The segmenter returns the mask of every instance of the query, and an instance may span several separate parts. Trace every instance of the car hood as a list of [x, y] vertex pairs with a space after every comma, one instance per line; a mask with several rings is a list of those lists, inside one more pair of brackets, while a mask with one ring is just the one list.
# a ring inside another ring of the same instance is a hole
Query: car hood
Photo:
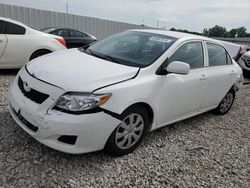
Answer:
[[46, 82], [60, 87], [66, 91], [87, 92], [91, 92], [101, 87], [116, 83], [129, 79], [133, 78], [138, 72], [140, 68], [122, 65], [101, 59], [87, 54], [82, 52], [77, 49], [71, 49], [73, 50], [68, 50], [56, 52], [36, 59], [27, 64], [27, 70], [30, 74], [36, 78]]

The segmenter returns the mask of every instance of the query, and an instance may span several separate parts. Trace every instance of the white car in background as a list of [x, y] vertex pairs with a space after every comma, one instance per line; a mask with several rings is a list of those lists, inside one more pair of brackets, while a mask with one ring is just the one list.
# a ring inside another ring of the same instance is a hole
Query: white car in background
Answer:
[[241, 55], [242, 45], [237, 44], [230, 42], [219, 40], [220, 42], [225, 48], [229, 53], [231, 56], [236, 62], [240, 57]]
[[164, 126], [214, 109], [219, 114], [226, 114], [234, 102], [235, 94], [242, 82], [242, 71], [239, 66], [231, 57], [220, 42], [208, 38], [176, 32], [153, 30], [133, 30], [114, 35], [98, 42], [86, 49], [74, 49], [45, 56], [34, 60], [21, 69], [10, 88], [8, 95], [10, 113], [19, 126], [40, 142], [52, 148], [68, 153], [86, 153], [104, 149], [109, 155], [126, 155], [136, 149], [147, 132]]
[[250, 51], [249, 51], [245, 53], [239, 58], [239, 60], [237, 61], [239, 65], [240, 65], [243, 70], [244, 76], [249, 77], [250, 77]]
[[61, 37], [49, 34], [47, 34], [29, 27], [19, 22], [6, 18], [0, 17], [0, 69], [22, 68], [26, 63], [35, 58], [52, 52], [66, 49], [65, 44], [66, 46], [64, 39]]

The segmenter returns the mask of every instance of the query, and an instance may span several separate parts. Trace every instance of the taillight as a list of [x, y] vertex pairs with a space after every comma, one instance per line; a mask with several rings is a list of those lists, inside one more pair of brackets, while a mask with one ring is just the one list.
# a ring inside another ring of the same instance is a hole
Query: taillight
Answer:
[[56, 40], [66, 47], [66, 43], [64, 39], [62, 38], [55, 38]]

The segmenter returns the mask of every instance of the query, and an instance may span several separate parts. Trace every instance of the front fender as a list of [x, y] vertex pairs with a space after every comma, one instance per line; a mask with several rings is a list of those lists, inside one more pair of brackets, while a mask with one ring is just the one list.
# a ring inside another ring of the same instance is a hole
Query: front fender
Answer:
[[127, 109], [129, 107], [137, 103], [145, 103], [150, 106], [154, 113], [154, 121], [155, 123], [157, 120], [157, 114], [155, 114], [156, 111], [157, 113], [156, 107], [156, 103], [154, 99], [157, 97], [156, 91], [160, 89], [160, 85], [158, 84], [154, 84], [158, 81], [152, 77], [152, 76], [156, 76], [154, 75], [147, 77], [142, 79], [137, 77], [133, 79], [117, 84], [107, 87], [101, 89], [95, 92], [95, 94], [109, 93], [113, 93], [111, 97], [105, 104], [101, 106], [101, 108], [109, 111], [118, 115], [121, 115], [123, 111]]

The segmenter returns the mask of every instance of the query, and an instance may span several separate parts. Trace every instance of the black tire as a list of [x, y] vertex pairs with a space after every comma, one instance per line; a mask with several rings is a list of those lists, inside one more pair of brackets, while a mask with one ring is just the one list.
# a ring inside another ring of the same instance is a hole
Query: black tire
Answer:
[[31, 55], [30, 60], [30, 61], [38, 57], [51, 53], [51, 51], [47, 50], [39, 50], [35, 52]]
[[[121, 116], [122, 116], [122, 121], [129, 120], [130, 121], [129, 117], [138, 115], [138, 117], [141, 117], [143, 121], [144, 127], [143, 125], [143, 130], [141, 130], [141, 132], [140, 136], [137, 141], [136, 140], [133, 136], [130, 135], [131, 139], [133, 138], [135, 142], [131, 147], [124, 149], [126, 148], [121, 148], [119, 147], [117, 141], [120, 140], [116, 138], [116, 135], [120, 133], [120, 129], [123, 129], [121, 126], [122, 123], [118, 125], [116, 129], [113, 131], [108, 140], [106, 143], [104, 150], [105, 153], [112, 156], [120, 156], [128, 154], [132, 152], [138, 147], [142, 140], [145, 136], [149, 130], [149, 115], [146, 109], [141, 106], [133, 106], [124, 111]], [[133, 120], [135, 124], [137, 121], [137, 119], [135, 118]], [[121, 133], [123, 134], [130, 134], [129, 133]], [[125, 136], [121, 138], [125, 139]], [[141, 125], [138, 124], [139, 128]], [[125, 132], [126, 131], [124, 128], [124, 131]], [[127, 125], [128, 127], [130, 126], [128, 125]], [[136, 125], [135, 129], [137, 127]], [[134, 133], [130, 133], [131, 134], [133, 134]]]
[[228, 112], [233, 104], [234, 102], [235, 96], [235, 92], [232, 90], [230, 90], [224, 97], [218, 106], [214, 111], [215, 114], [219, 115], [223, 115], [227, 113], [228, 113]]

